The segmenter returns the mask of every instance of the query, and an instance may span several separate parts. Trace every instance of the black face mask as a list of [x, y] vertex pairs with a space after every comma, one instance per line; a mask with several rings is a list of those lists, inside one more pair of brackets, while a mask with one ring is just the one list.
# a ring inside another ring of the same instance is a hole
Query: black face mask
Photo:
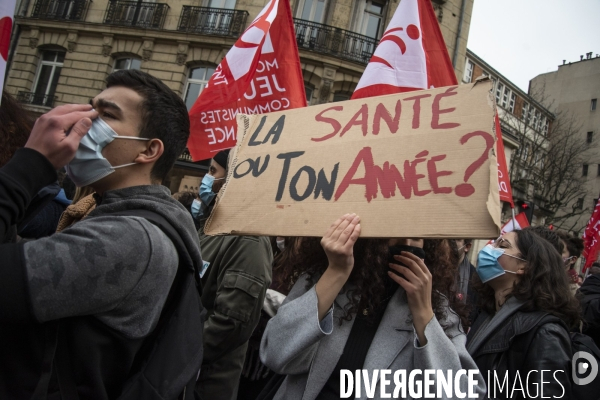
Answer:
[[421, 259], [425, 259], [425, 253], [423, 249], [419, 247], [403, 245], [395, 245], [393, 246], [389, 246], [389, 258], [387, 262], [401, 265], [405, 265], [393, 257], [395, 255], [400, 255], [403, 251], [412, 253]]

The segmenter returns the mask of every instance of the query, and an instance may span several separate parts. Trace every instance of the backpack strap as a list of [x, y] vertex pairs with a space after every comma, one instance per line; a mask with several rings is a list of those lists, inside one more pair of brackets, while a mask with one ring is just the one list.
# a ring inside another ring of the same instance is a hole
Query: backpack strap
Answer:
[[590, 303], [595, 300], [600, 299], [600, 294], [594, 294], [592, 295], [586, 295], [584, 299], [580, 302], [582, 306]]

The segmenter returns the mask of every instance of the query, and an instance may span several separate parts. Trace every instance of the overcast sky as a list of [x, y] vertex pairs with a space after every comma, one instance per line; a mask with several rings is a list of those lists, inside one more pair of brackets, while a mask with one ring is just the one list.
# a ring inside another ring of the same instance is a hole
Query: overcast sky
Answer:
[[468, 48], [524, 91], [528, 90], [529, 80], [540, 74], [557, 70], [563, 59], [573, 62], [579, 60], [581, 55], [593, 51], [593, 57], [600, 53], [600, 0], [474, 0], [474, 4], [468, 41]]

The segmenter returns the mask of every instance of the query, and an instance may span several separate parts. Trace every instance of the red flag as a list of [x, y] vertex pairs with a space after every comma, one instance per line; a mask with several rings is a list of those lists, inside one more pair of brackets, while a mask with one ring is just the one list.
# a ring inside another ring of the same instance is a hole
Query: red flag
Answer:
[[305, 91], [289, 4], [288, 0], [271, 0], [230, 50], [220, 64], [190, 111], [191, 134], [188, 143], [188, 148], [194, 161], [211, 158], [218, 151], [236, 146], [236, 114], [259, 114], [306, 106]]
[[[530, 225], [526, 216], [522, 211], [521, 213], [517, 214], [514, 219], [515, 219], [514, 224], [512, 218], [506, 223], [502, 226], [501, 231], [501, 235], [504, 235], [506, 233], [511, 232], [515, 230], [520, 230], [530, 226]], [[493, 243], [492, 239], [488, 244]]]
[[500, 123], [498, 115], [496, 112], [495, 119], [495, 126], [497, 139], [496, 143], [497, 147], [498, 177], [500, 200], [510, 203], [512, 208], [514, 208], [514, 202], [512, 196], [512, 190], [510, 182], [503, 143]]
[[15, 0], [2, 0], [0, 3], [0, 91], [2, 90], [4, 82], [5, 71], [8, 58], [13, 21], [13, 17], [15, 6]]
[[439, 25], [431, 4], [430, 0], [402, 0], [399, 5], [386, 31], [383, 35], [352, 96], [353, 99], [438, 87], [457, 85], [457, 81]]
[[584, 246], [583, 256], [586, 260], [585, 264], [582, 271], [584, 273], [596, 261], [598, 254], [600, 243], [600, 200], [596, 204], [595, 208], [583, 234]]

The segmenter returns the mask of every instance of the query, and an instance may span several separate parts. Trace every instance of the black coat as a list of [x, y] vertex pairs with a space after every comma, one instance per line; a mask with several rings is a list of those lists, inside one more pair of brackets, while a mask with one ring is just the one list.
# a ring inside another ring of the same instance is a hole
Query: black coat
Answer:
[[598, 347], [600, 347], [600, 275], [590, 275], [584, 282], [580, 289], [580, 293], [584, 296], [581, 301], [583, 317], [585, 321], [583, 333], [591, 337], [595, 342]]
[[[518, 399], [542, 398], [540, 391], [543, 385], [543, 398], [555, 398], [571, 399], [571, 344], [570, 337], [565, 325], [559, 321], [551, 322], [542, 321], [547, 314], [542, 312], [525, 312], [517, 311], [502, 325], [491, 333], [483, 345], [471, 355], [479, 368], [481, 373], [488, 384], [488, 392], [489, 398], [503, 399], [507, 398]], [[483, 322], [489, 315], [483, 311], [478, 317], [468, 336], [468, 340], [472, 339]], [[508, 384], [501, 390], [506, 374], [508, 378]], [[494, 373], [498, 377], [496, 385], [494, 379]]]

